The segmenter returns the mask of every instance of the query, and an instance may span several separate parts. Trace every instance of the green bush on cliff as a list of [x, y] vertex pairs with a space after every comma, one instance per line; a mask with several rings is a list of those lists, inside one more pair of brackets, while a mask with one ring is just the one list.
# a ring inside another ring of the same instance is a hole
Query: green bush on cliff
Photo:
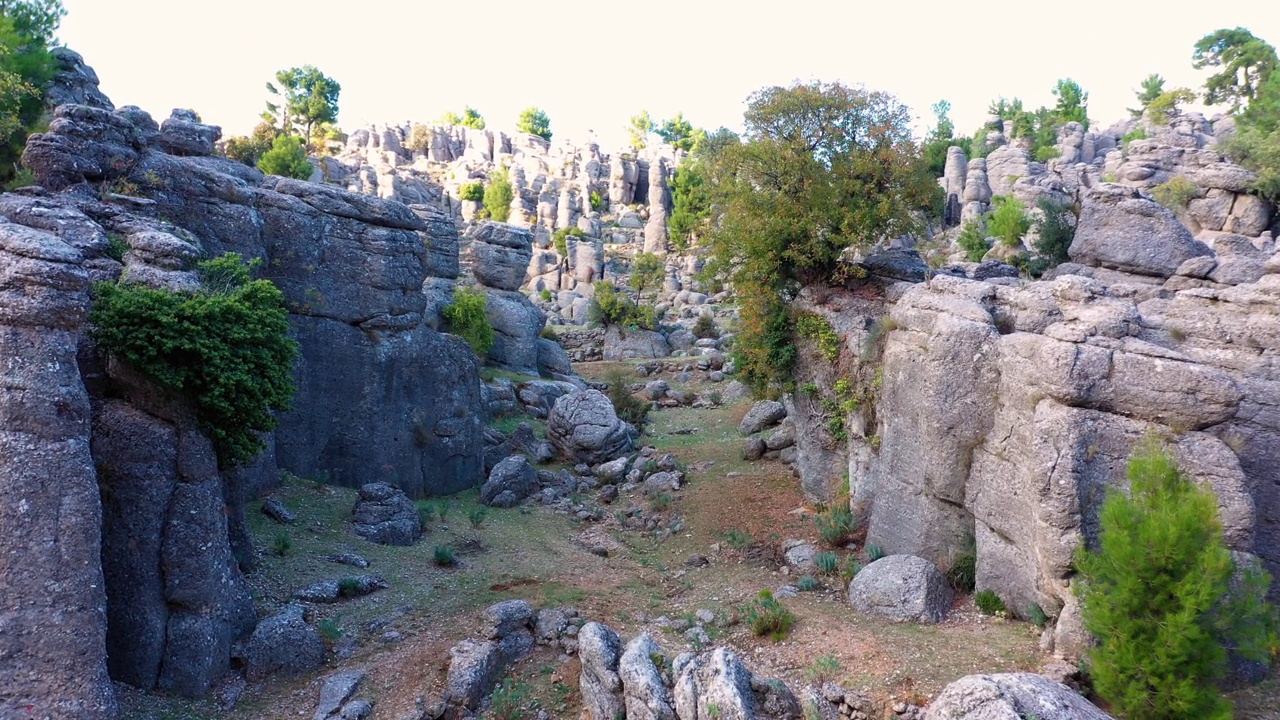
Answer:
[[508, 178], [505, 167], [491, 172], [488, 186], [484, 189], [483, 200], [484, 206], [494, 221], [506, 223], [509, 218], [514, 197], [514, 190]]
[[271, 149], [261, 156], [257, 163], [258, 169], [269, 175], [274, 175], [301, 180], [306, 180], [311, 176], [313, 169], [307, 158], [306, 151], [300, 138], [284, 135], [275, 138]]
[[488, 296], [482, 291], [458, 286], [454, 293], [454, 303], [442, 309], [444, 317], [448, 323], [450, 332], [461, 337], [469, 343], [476, 355], [482, 358], [486, 357], [494, 342], [494, 330], [487, 317]]
[[90, 318], [93, 336], [101, 350], [137, 369], [164, 389], [191, 399], [200, 428], [211, 438], [224, 467], [251, 461], [265, 446], [259, 435], [276, 427], [274, 411], [287, 410], [296, 387], [291, 373], [298, 346], [288, 335], [287, 313], [280, 290], [268, 280], [252, 280], [249, 265], [237, 254], [229, 254], [199, 264], [206, 285], [198, 292], [178, 292], [154, 289], [135, 284], [97, 283]]

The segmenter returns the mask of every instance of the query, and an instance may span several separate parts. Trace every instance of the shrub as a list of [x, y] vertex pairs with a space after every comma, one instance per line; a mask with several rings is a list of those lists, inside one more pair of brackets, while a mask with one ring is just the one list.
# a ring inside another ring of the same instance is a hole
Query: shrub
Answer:
[[740, 551], [746, 548], [752, 544], [753, 540], [750, 534], [745, 531], [738, 529], [731, 529], [725, 533], [725, 538], [729, 545], [735, 549]]
[[552, 137], [549, 118], [544, 111], [536, 107], [529, 107], [521, 112], [517, 121], [517, 131], [538, 136], [545, 140], [550, 141]]
[[443, 567], [452, 566], [457, 562], [453, 550], [450, 546], [444, 545], [436, 545], [433, 550], [433, 561], [435, 565]]
[[1048, 623], [1048, 617], [1041, 606], [1037, 602], [1032, 602], [1027, 606], [1028, 617], [1033, 624], [1042, 629], [1046, 627]]
[[272, 540], [272, 553], [280, 557], [284, 557], [290, 554], [293, 544], [290, 536], [287, 532], [281, 531], [276, 534]]
[[796, 333], [801, 337], [815, 342], [823, 356], [830, 362], [838, 361], [841, 344], [841, 338], [826, 319], [814, 313], [803, 312], [798, 314], [795, 320]]
[[1049, 261], [1051, 267], [1069, 261], [1068, 250], [1073, 240], [1075, 231], [1074, 216], [1069, 205], [1056, 203], [1048, 198], [1041, 198], [1037, 203], [1042, 215], [1036, 222], [1037, 238], [1034, 244], [1035, 250]]
[[1126, 148], [1129, 143], [1136, 140], [1142, 140], [1147, 138], [1146, 128], [1139, 126], [1131, 130], [1122, 137], [1121, 142], [1122, 148]]
[[661, 493], [651, 498], [650, 505], [651, 510], [658, 512], [664, 512], [669, 508], [673, 500], [672, 496], [668, 493]]
[[755, 637], [767, 637], [776, 642], [786, 638], [796, 620], [795, 615], [779, 603], [773, 596], [772, 592], [766, 589], [760, 591], [757, 597], [747, 609], [745, 613], [748, 625]]
[[950, 583], [957, 591], [973, 592], [976, 580], [976, 550], [971, 546], [965, 552], [956, 557], [948, 571], [947, 576]]
[[275, 412], [288, 409], [295, 389], [292, 373], [298, 345], [288, 337], [288, 321], [282, 293], [268, 280], [251, 280], [250, 267], [235, 253], [198, 264], [205, 282], [202, 291], [175, 292], [128, 284], [99, 283], [95, 285], [90, 321], [99, 349], [134, 367], [165, 390], [186, 395], [193, 404], [198, 424], [211, 440], [224, 467], [252, 460], [265, 446], [259, 435], [276, 427]]
[[837, 658], [832, 654], [828, 653], [818, 657], [805, 673], [807, 679], [816, 685], [821, 686], [828, 681], [834, 680], [835, 676], [841, 672], [842, 667]]
[[119, 262], [123, 262], [124, 256], [131, 248], [128, 242], [121, 236], [115, 233], [107, 233], [108, 244], [105, 255]]
[[799, 578], [797, 582], [797, 589], [803, 592], [816, 591], [820, 586], [819, 582], [813, 575], [804, 575]]
[[1190, 201], [1199, 195], [1199, 188], [1195, 183], [1183, 176], [1175, 176], [1166, 182], [1155, 186], [1151, 190], [1152, 195], [1157, 202], [1167, 208], [1175, 211], [1184, 210]]
[[1173, 117], [1177, 115], [1179, 104], [1195, 102], [1196, 96], [1192, 91], [1186, 88], [1179, 88], [1162, 93], [1150, 102], [1145, 112], [1152, 122], [1161, 125], [1167, 125]]
[[425, 525], [434, 519], [436, 512], [436, 506], [431, 502], [427, 500], [420, 500], [415, 503], [424, 525]]
[[576, 237], [582, 237], [586, 235], [582, 230], [576, 227], [570, 228], [563, 228], [555, 232], [552, 237], [554, 247], [562, 257], [568, 257], [568, 251], [567, 238], [571, 236]]
[[662, 258], [652, 253], [643, 252], [637, 254], [633, 259], [629, 286], [642, 298], [646, 289], [651, 289], [661, 284], [665, 273], [665, 264]]
[[957, 238], [957, 243], [965, 253], [966, 259], [972, 262], [981, 262], [983, 258], [990, 248], [987, 241], [987, 235], [985, 223], [980, 220], [970, 220], [964, 224]]
[[479, 182], [469, 182], [459, 186], [459, 196], [461, 200], [479, 202], [484, 199], [485, 190], [483, 184]]
[[[540, 338], [558, 342], [558, 336], [554, 325], [545, 325], [539, 335]], [[550, 297], [546, 299], [550, 302]]]
[[[549, 302], [553, 299], [553, 295], [549, 289], [542, 289], [539, 294], [540, 299], [544, 302]], [[545, 337], [546, 332], [550, 329], [551, 326], [544, 327], [543, 336]], [[554, 330], [550, 331], [554, 336]]]
[[490, 701], [490, 712], [485, 716], [487, 720], [519, 720], [524, 717], [524, 713], [529, 702], [528, 698], [529, 690], [527, 685], [512, 678], [507, 677], [493, 690]]
[[612, 368], [605, 373], [603, 379], [607, 386], [606, 393], [614, 407], [618, 417], [638, 428], [642, 429], [647, 420], [651, 405], [633, 395], [630, 390], [630, 378], [624, 371], [618, 368]]
[[975, 604], [982, 613], [990, 615], [995, 615], [1007, 612], [1004, 602], [993, 590], [985, 589], [977, 592], [974, 596]]
[[257, 163], [258, 169], [269, 175], [274, 175], [301, 180], [306, 180], [311, 176], [313, 169], [307, 157], [302, 139], [286, 135], [282, 135], [275, 138], [272, 144], [272, 149], [263, 154]]
[[338, 585], [339, 591], [339, 596], [347, 598], [358, 596], [360, 589], [360, 583], [359, 579], [352, 577], [345, 577], [340, 580]]
[[598, 191], [592, 191], [589, 196], [590, 206], [593, 211], [600, 212], [604, 212], [608, 207], [607, 201], [601, 195]]
[[838, 547], [843, 545], [854, 531], [855, 522], [853, 514], [846, 501], [838, 501], [816, 515], [814, 519], [820, 537], [823, 543], [831, 547]]
[[640, 305], [618, 292], [616, 286], [609, 282], [602, 282], [595, 285], [595, 295], [588, 309], [588, 322], [592, 325], [614, 325], [636, 329], [655, 330], [657, 326], [656, 312], [653, 307]]
[[830, 551], [825, 551], [816, 554], [814, 560], [816, 566], [820, 574], [825, 575], [834, 575], [838, 569], [839, 565], [838, 559], [835, 553]]
[[454, 303], [443, 308], [443, 315], [449, 326], [450, 332], [461, 337], [469, 343], [476, 355], [482, 358], [486, 357], [494, 342], [494, 332], [486, 313], [488, 299], [487, 294], [480, 290], [458, 287], [453, 294]]
[[1017, 246], [1023, 237], [1031, 229], [1031, 219], [1018, 199], [1011, 196], [998, 196], [992, 200], [995, 210], [991, 214], [989, 220], [989, 231], [1005, 245], [1011, 247]]
[[467, 516], [469, 522], [473, 528], [478, 529], [484, 522], [487, 516], [487, 509], [484, 507], [476, 507], [468, 512]]
[[720, 335], [720, 331], [711, 313], [705, 312], [700, 314], [691, 331], [698, 339], [717, 339]]
[[330, 618], [325, 618], [316, 624], [317, 630], [324, 640], [330, 643], [336, 642], [344, 634], [344, 630], [340, 627], [336, 621]]
[[414, 124], [411, 130], [406, 147], [410, 150], [417, 153], [425, 154], [429, 152], [430, 148], [432, 133], [430, 127], [420, 124]]
[[841, 572], [841, 575], [846, 584], [850, 581], [861, 571], [862, 567], [853, 555], [849, 555], [846, 559], [845, 565]]
[[1060, 153], [1057, 147], [1053, 145], [1047, 145], [1037, 149], [1034, 157], [1037, 162], [1046, 163], [1055, 158], [1059, 157]]
[[494, 171], [489, 175], [489, 185], [484, 189], [483, 202], [485, 207], [494, 221], [506, 223], [509, 218], [512, 202], [514, 198], [514, 190], [508, 178], [505, 167]]
[[1215, 494], [1184, 476], [1161, 443], [1149, 437], [1130, 458], [1127, 471], [1130, 492], [1110, 491], [1099, 512], [1100, 534], [1094, 550], [1082, 548], [1077, 554], [1082, 620], [1100, 643], [1089, 652], [1089, 668], [1095, 691], [1110, 703], [1114, 713], [1126, 718], [1230, 718], [1232, 705], [1213, 686], [1223, 678], [1228, 663], [1224, 640], [1246, 659], [1263, 660], [1276, 641], [1276, 611], [1264, 601], [1268, 578], [1261, 570], [1244, 570], [1237, 588], [1232, 592], [1234, 562], [1224, 543]]

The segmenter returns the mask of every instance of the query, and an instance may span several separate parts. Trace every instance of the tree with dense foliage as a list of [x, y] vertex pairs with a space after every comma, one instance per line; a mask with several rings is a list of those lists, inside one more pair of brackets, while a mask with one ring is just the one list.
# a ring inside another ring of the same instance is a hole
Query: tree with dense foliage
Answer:
[[545, 140], [550, 141], [552, 137], [549, 118], [544, 111], [536, 107], [530, 107], [521, 112], [517, 122], [517, 131], [538, 136]]
[[250, 166], [256, 166], [261, 158], [272, 149], [276, 138], [281, 134], [271, 123], [260, 122], [249, 136], [230, 137], [223, 146], [223, 153], [226, 157], [243, 163]]
[[489, 182], [484, 191], [483, 202], [490, 218], [498, 222], [507, 222], [510, 215], [512, 202], [514, 198], [514, 189], [508, 178], [506, 168], [502, 167], [491, 172], [489, 178]]
[[311, 176], [313, 169], [309, 161], [301, 138], [284, 135], [278, 135], [273, 142], [272, 149], [263, 154], [257, 163], [257, 167], [263, 172], [269, 175], [276, 175], [301, 180], [306, 180]]
[[648, 136], [650, 133], [654, 132], [656, 125], [647, 110], [644, 110], [629, 119], [627, 127], [628, 135], [632, 146], [637, 149], [642, 149], [647, 146]]
[[1135, 118], [1142, 117], [1150, 103], [1164, 92], [1165, 79], [1158, 74], [1153, 73], [1149, 75], [1142, 81], [1140, 90], [1135, 92], [1140, 106], [1136, 109], [1129, 109], [1130, 114]]
[[1070, 78], [1059, 79], [1052, 92], [1057, 99], [1054, 111], [1055, 118], [1058, 124], [1064, 124], [1068, 122], [1079, 122], [1087, 131], [1089, 124], [1087, 113], [1088, 93], [1083, 91], [1080, 85]]
[[1196, 101], [1196, 96], [1189, 88], [1176, 88], [1169, 91], [1163, 92], [1151, 101], [1146, 109], [1146, 116], [1154, 123], [1158, 125], [1167, 125], [1179, 112], [1179, 104], [1192, 102]]
[[751, 96], [744, 119], [745, 141], [723, 147], [708, 162], [707, 184], [719, 216], [708, 236], [715, 270], [734, 283], [742, 317], [734, 351], [742, 374], [758, 393], [779, 391], [788, 383], [795, 354], [787, 305], [803, 283], [835, 281], [841, 253], [917, 230], [916, 212], [932, 205], [938, 188], [911, 138], [909, 111], [890, 95], [832, 83], [814, 82], [762, 89]]
[[279, 71], [276, 75], [276, 84], [268, 82], [266, 88], [277, 101], [267, 103], [267, 110], [262, 116], [264, 120], [279, 128], [283, 134], [289, 135], [301, 128], [304, 139], [304, 147], [310, 149], [312, 130], [317, 124], [335, 122], [338, 111], [338, 100], [341, 88], [335, 80], [325, 75], [313, 65], [308, 65]]
[[657, 287], [663, 280], [665, 268], [665, 264], [662, 258], [655, 254], [643, 252], [637, 254], [632, 260], [632, 271], [630, 279], [630, 285], [643, 300], [645, 290]]
[[478, 130], [482, 130], [486, 128], [486, 123], [482, 115], [474, 108], [470, 106], [466, 106], [462, 115], [450, 111], [446, 112], [439, 120], [439, 124], [463, 126]]
[[[1076, 561], [1084, 624], [1100, 641], [1089, 653], [1089, 670], [1095, 691], [1109, 703], [1113, 713], [1128, 720], [1181, 720], [1185, 718], [1231, 718], [1231, 704], [1214, 686], [1225, 676], [1228, 658], [1225, 643], [1245, 658], [1263, 661], [1276, 642], [1275, 610], [1264, 602], [1267, 577], [1257, 568], [1237, 568], [1224, 542], [1215, 495], [1182, 473], [1167, 450], [1151, 437], [1135, 451], [1128, 464], [1129, 491], [1110, 490], [1100, 510], [1100, 536], [1095, 550], [1081, 549]], [[1232, 584], [1238, 571], [1241, 581]]]
[[1196, 69], [1213, 68], [1219, 69], [1205, 81], [1204, 103], [1211, 105], [1230, 102], [1234, 112], [1252, 101], [1258, 90], [1276, 68], [1278, 63], [1277, 53], [1274, 47], [1254, 35], [1245, 28], [1238, 27], [1233, 29], [1220, 29], [1203, 37], [1195, 44], [1193, 54], [1193, 65]]
[[56, 73], [56, 63], [50, 51], [55, 42], [55, 33], [65, 13], [60, 0], [0, 0], [0, 183], [9, 183], [18, 173], [18, 164], [28, 135], [39, 127], [44, 114], [43, 89]]
[[203, 288], [193, 293], [154, 289], [137, 284], [96, 283], [90, 321], [98, 348], [137, 369], [165, 390], [184, 395], [192, 402], [198, 423], [213, 442], [223, 467], [247, 463], [265, 447], [261, 435], [277, 426], [275, 412], [288, 409], [294, 392], [293, 367], [298, 345], [289, 338], [288, 316], [280, 290], [268, 280], [252, 280], [251, 267], [239, 255], [231, 254], [199, 263]]
[[1259, 195], [1275, 202], [1280, 202], [1280, 71], [1272, 74], [1259, 89], [1255, 98], [1244, 111], [1237, 116], [1238, 132], [1224, 143], [1225, 152], [1234, 160], [1257, 173], [1257, 178], [1249, 188]]
[[695, 128], [689, 121], [685, 119], [682, 112], [678, 112], [675, 117], [666, 120], [656, 128], [656, 133], [667, 143], [680, 150], [690, 153], [699, 142], [701, 138], [705, 137], [705, 132]]
[[954, 132], [954, 124], [949, 116], [951, 105], [947, 100], [943, 99], [931, 107], [935, 117], [935, 124], [926, 136], [921, 149], [931, 173], [939, 177], [944, 173], [948, 148], [954, 146], [968, 148], [971, 141], [969, 137], [955, 137]]

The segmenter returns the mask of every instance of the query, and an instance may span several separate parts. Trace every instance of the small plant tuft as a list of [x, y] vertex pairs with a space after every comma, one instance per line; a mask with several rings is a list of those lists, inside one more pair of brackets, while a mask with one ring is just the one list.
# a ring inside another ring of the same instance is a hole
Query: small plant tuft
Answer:
[[823, 575], [835, 575], [839, 567], [839, 563], [838, 558], [834, 552], [828, 551], [815, 554], [814, 562], [819, 572]]
[[977, 592], [974, 596], [975, 604], [982, 613], [989, 615], [998, 615], [1006, 613], [1006, 607], [1002, 599], [993, 590], [985, 589]]
[[836, 677], [843, 669], [841, 664], [834, 654], [828, 653], [818, 657], [805, 671], [806, 680], [820, 687], [827, 682], [834, 681]]
[[360, 590], [360, 582], [357, 578], [351, 577], [344, 577], [339, 582], [339, 596], [346, 598], [354, 597], [358, 595]]
[[795, 615], [779, 603], [770, 590], [765, 589], [760, 591], [753, 603], [746, 610], [745, 615], [749, 626], [754, 636], [759, 637], [767, 637], [776, 642], [786, 638], [789, 634], [796, 620]]
[[459, 186], [459, 198], [464, 201], [481, 202], [484, 198], [484, 187], [482, 183], [478, 182], [469, 182]]
[[840, 547], [844, 545], [855, 530], [855, 519], [846, 499], [841, 498], [831, 505], [815, 515], [814, 520], [822, 542], [829, 547]]
[[804, 575], [799, 578], [796, 584], [798, 590], [804, 592], [817, 591], [821, 586], [818, 580], [813, 575]]
[[1199, 196], [1200, 191], [1198, 186], [1186, 177], [1178, 175], [1172, 178], [1166, 182], [1155, 186], [1151, 190], [1152, 197], [1160, 204], [1169, 209], [1176, 211], [1185, 210], [1191, 200]]
[[947, 576], [952, 587], [959, 591], [970, 592], [974, 590], [976, 579], [976, 550], [971, 546], [965, 552], [956, 557], [948, 571]]
[[273, 536], [271, 544], [271, 550], [273, 554], [279, 557], [285, 557], [289, 555], [293, 548], [293, 543], [289, 534], [284, 531], [280, 531]]
[[1033, 624], [1042, 629], [1047, 626], [1049, 618], [1039, 603], [1035, 602], [1031, 602], [1028, 606], [1028, 617]]
[[873, 544], [868, 544], [865, 549], [870, 562], [874, 562], [884, 557], [885, 557], [885, 551], [879, 545]]
[[726, 532], [724, 536], [727, 543], [735, 549], [740, 551], [748, 547], [752, 544], [753, 540], [750, 534], [743, 530], [734, 528]]
[[435, 565], [442, 567], [450, 567], [456, 565], [456, 558], [453, 550], [450, 546], [444, 545], [436, 545], [433, 550], [433, 561]]
[[530, 690], [527, 684], [508, 677], [503, 680], [491, 693], [489, 713], [485, 716], [486, 720], [522, 720], [525, 716], [525, 711], [531, 708], [531, 702], [529, 698]]

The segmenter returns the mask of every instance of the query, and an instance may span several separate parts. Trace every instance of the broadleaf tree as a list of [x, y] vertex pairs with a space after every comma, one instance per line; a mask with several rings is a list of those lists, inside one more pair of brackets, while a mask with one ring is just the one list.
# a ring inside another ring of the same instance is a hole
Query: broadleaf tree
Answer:
[[0, 0], [0, 182], [9, 182], [18, 172], [17, 162], [22, 153], [27, 136], [40, 122], [44, 111], [43, 90], [56, 71], [56, 64], [50, 50], [56, 43], [55, 33], [65, 12], [60, 0]]
[[745, 379], [759, 393], [779, 392], [789, 383], [794, 354], [788, 304], [803, 283], [839, 281], [840, 255], [848, 248], [863, 248], [918, 229], [917, 212], [934, 204], [938, 189], [912, 139], [910, 111], [889, 94], [816, 81], [762, 89], [749, 97], [743, 141], [720, 148], [708, 162], [707, 184], [718, 216], [708, 235], [713, 271], [734, 283], [742, 316], [734, 351]]

